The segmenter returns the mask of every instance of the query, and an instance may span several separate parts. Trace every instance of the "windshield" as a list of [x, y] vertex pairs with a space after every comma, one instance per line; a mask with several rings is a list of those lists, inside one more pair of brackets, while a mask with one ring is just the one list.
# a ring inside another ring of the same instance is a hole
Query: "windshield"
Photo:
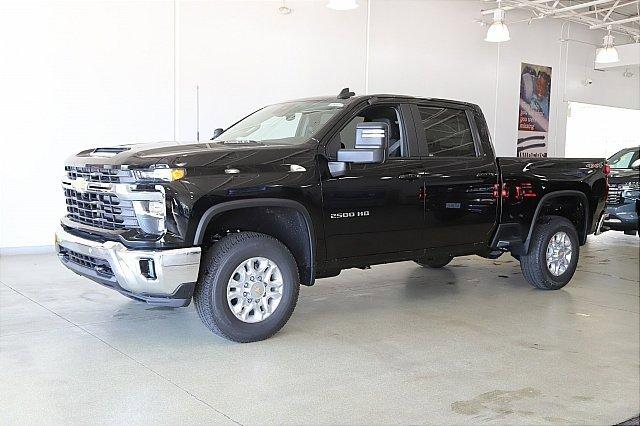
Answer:
[[640, 154], [640, 150], [636, 149], [637, 150], [624, 150], [617, 153], [610, 157], [608, 160], [609, 165], [614, 169], [632, 169], [631, 165], [637, 160]]
[[214, 140], [219, 143], [230, 142], [256, 142], [277, 145], [295, 145], [303, 143], [316, 134], [326, 122], [343, 108], [344, 104], [339, 102], [319, 101], [298, 101], [272, 105], [259, 110], [242, 120], [225, 131]]

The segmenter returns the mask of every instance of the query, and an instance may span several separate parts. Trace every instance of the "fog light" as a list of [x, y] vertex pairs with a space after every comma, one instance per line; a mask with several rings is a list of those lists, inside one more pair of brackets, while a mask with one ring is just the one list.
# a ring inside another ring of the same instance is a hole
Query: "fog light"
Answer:
[[149, 258], [140, 259], [139, 264], [141, 273], [144, 277], [148, 279], [155, 280], [157, 277], [156, 273], [154, 260]]

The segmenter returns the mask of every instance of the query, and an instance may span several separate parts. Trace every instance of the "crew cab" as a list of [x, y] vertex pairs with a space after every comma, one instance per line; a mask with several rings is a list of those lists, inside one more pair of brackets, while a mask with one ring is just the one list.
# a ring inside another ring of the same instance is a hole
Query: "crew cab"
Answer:
[[303, 99], [263, 107], [224, 130], [216, 130], [214, 140], [181, 144], [176, 142], [88, 149], [68, 158], [62, 184], [68, 210], [55, 237], [60, 260], [71, 270], [134, 299], [157, 305], [176, 307], [187, 306], [192, 298], [202, 321], [214, 333], [241, 343], [269, 338], [286, 324], [297, 302], [300, 284], [310, 286], [318, 279], [337, 275], [344, 269], [411, 260], [424, 267], [441, 269], [457, 256], [476, 255], [494, 259], [506, 252], [519, 259], [525, 279], [538, 289], [558, 290], [567, 284], [575, 272], [580, 248], [601, 223], [607, 192], [605, 159], [496, 158], [482, 110], [476, 105], [457, 101], [390, 95], [356, 96], [346, 88], [338, 96]]

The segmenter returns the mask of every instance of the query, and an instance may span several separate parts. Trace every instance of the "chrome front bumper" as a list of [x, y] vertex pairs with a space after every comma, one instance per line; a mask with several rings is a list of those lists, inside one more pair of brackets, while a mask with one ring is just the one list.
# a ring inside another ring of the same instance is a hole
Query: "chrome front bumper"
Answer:
[[81, 238], [60, 228], [56, 233], [56, 250], [60, 259], [65, 266], [78, 274], [114, 289], [129, 297], [156, 305], [179, 307], [189, 304], [198, 275], [201, 255], [201, 247], [153, 251], [129, 249], [119, 242], [107, 241], [103, 243]]

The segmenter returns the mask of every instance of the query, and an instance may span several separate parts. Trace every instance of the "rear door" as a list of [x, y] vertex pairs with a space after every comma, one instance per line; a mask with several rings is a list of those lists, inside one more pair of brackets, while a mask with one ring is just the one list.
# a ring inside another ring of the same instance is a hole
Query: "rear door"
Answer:
[[419, 103], [412, 106], [418, 141], [424, 160], [423, 171], [425, 190], [425, 238], [427, 247], [462, 246], [478, 244], [486, 245], [496, 221], [497, 209], [497, 201], [493, 195], [494, 186], [497, 182], [497, 168], [493, 155], [483, 152], [482, 146], [472, 110], [458, 104], [434, 103]]

